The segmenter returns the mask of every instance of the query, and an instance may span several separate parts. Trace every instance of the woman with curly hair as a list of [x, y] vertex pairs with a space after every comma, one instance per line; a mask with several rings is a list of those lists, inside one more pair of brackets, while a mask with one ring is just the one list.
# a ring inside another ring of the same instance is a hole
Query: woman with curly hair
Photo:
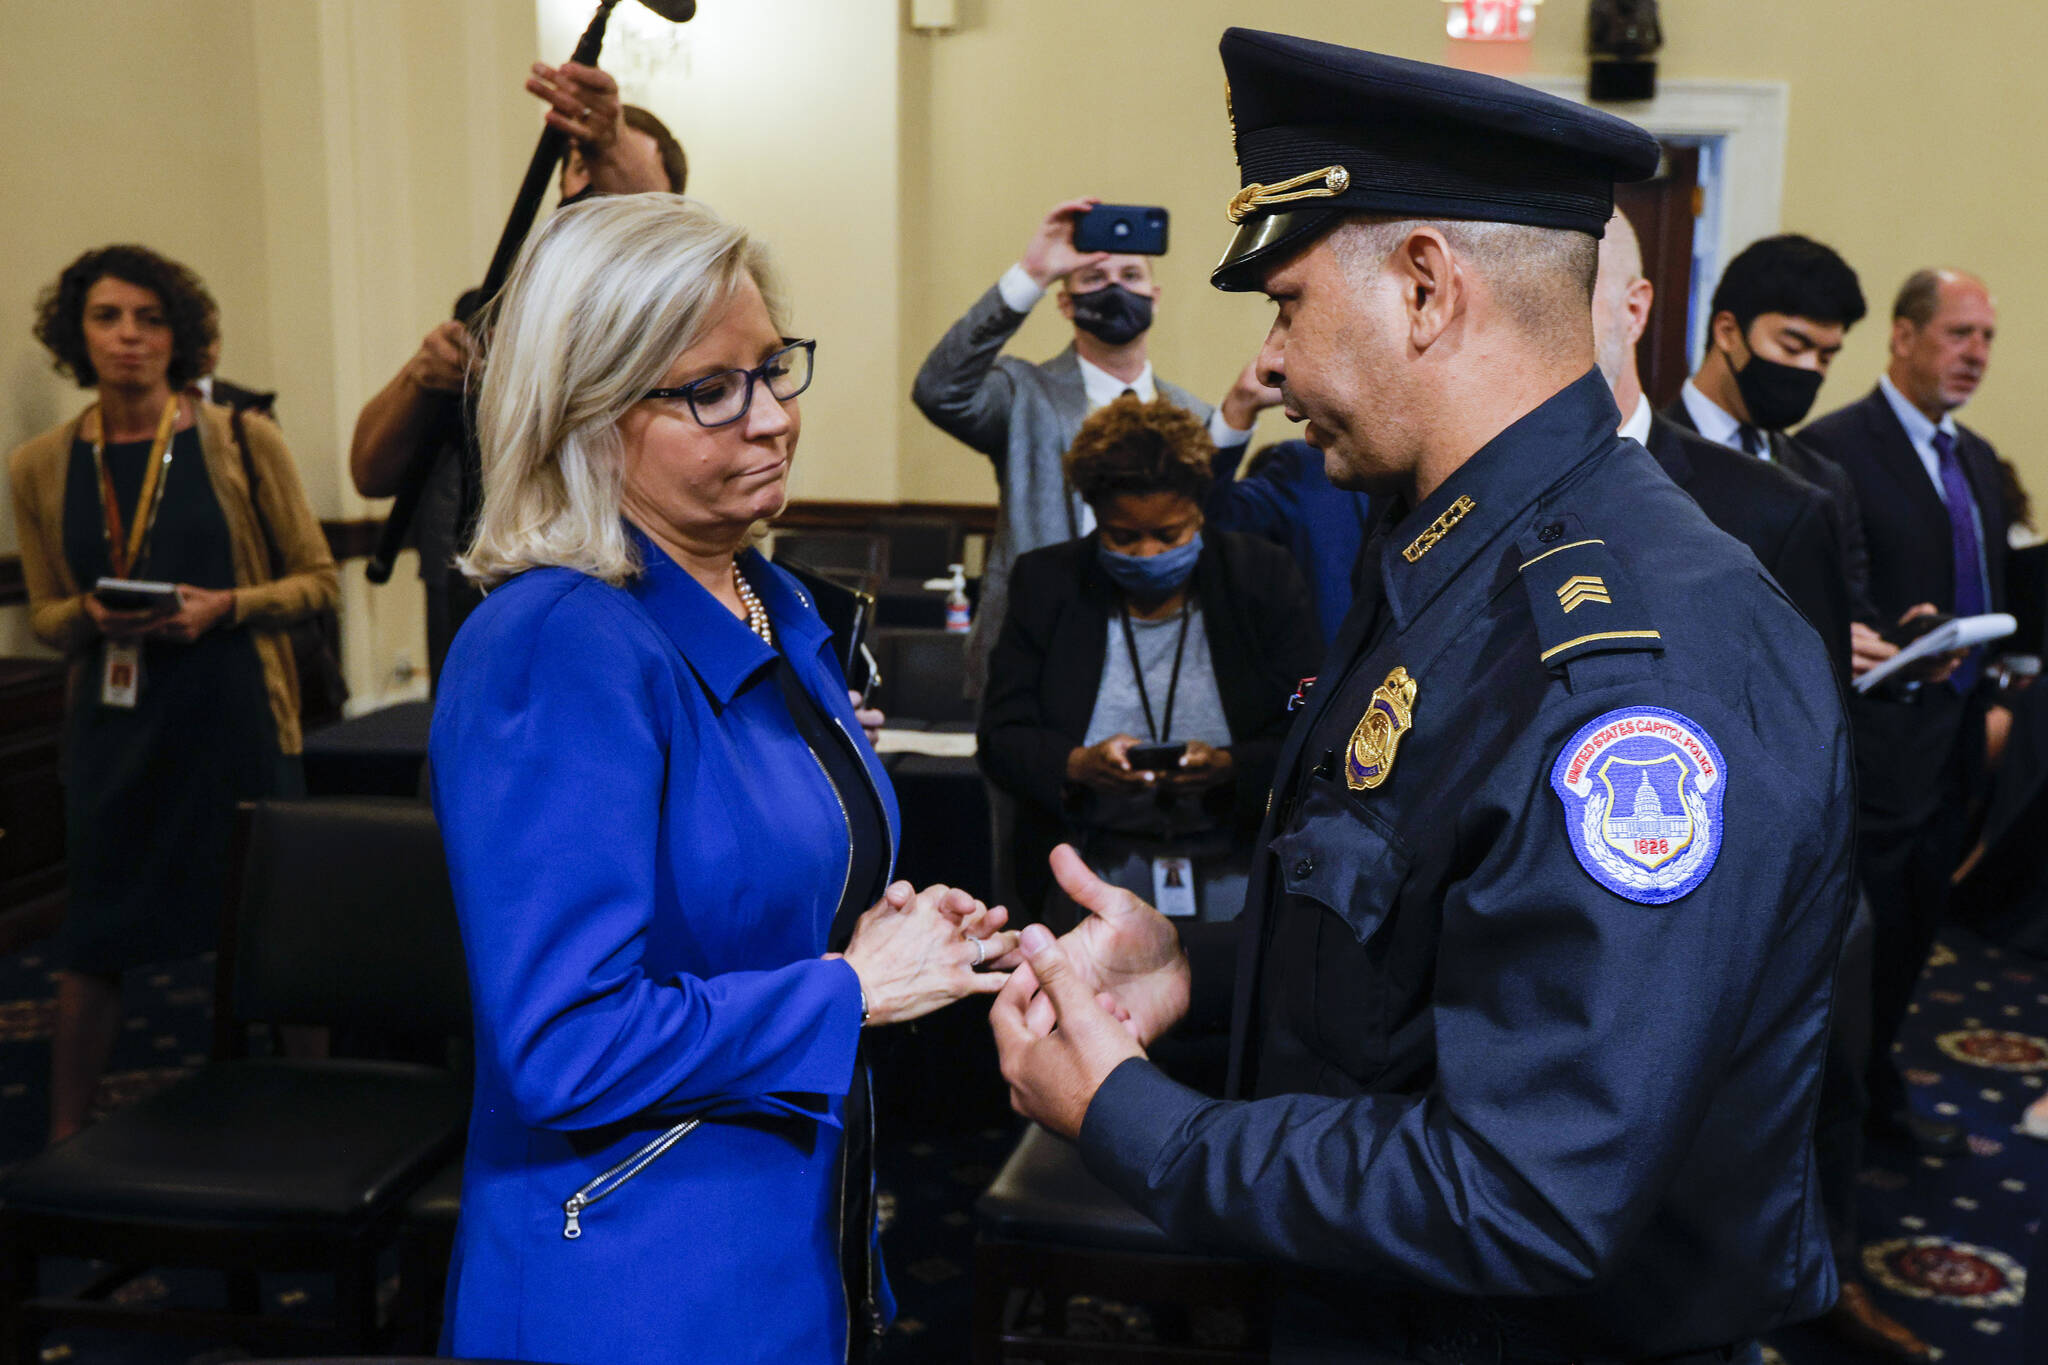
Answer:
[[[1095, 874], [1156, 904], [1164, 897], [1196, 921], [1216, 924], [1234, 919], [1242, 906], [1249, 851], [1289, 719], [1288, 699], [1315, 668], [1319, 646], [1306, 586], [1286, 551], [1250, 536], [1202, 529], [1214, 450], [1203, 424], [1172, 403], [1126, 395], [1090, 415], [1065, 458], [1067, 477], [1097, 517], [1095, 533], [1019, 557], [1011, 581], [1010, 604], [992, 656], [977, 744], [983, 772], [1019, 802], [1015, 855], [1020, 905], [1064, 929], [1075, 909], [1052, 885], [1047, 857], [1061, 840], [1071, 840]], [[1227, 951], [1228, 933], [1182, 929], [1192, 955]], [[1229, 981], [1223, 971], [1195, 973], [1195, 980]]]
[[[33, 633], [71, 661], [64, 746], [69, 899], [59, 938], [58, 1014], [54, 1039], [50, 1140], [59, 1141], [82, 1127], [119, 1022], [121, 972], [206, 949], [220, 912], [234, 803], [301, 789], [297, 679], [284, 629], [336, 602], [336, 568], [278, 429], [261, 415], [233, 422], [228, 411], [184, 393], [215, 333], [213, 300], [190, 270], [138, 245], [90, 250], [69, 265], [39, 301], [35, 333], [63, 372], [96, 395], [85, 411], [13, 450], [8, 465]], [[176, 598], [156, 609], [122, 610], [103, 601], [102, 578], [173, 583]]]

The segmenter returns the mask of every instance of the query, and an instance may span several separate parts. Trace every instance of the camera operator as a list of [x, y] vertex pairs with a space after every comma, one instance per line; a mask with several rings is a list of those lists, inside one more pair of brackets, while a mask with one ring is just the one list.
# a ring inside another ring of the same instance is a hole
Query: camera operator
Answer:
[[[535, 63], [525, 88], [548, 105], [545, 121], [571, 138], [559, 180], [564, 203], [584, 195], [683, 191], [687, 166], [681, 146], [653, 114], [621, 103], [616, 80], [599, 68], [570, 63], [557, 67]], [[462, 397], [473, 348], [464, 324], [451, 320], [436, 325], [401, 369], [360, 411], [350, 447], [351, 477], [358, 492], [367, 498], [395, 495], [415, 452], [433, 431], [442, 402]], [[436, 462], [413, 519], [413, 542], [420, 552], [420, 576], [427, 592], [429, 675], [437, 677], [452, 636], [479, 597], [451, 566], [464, 514], [461, 463], [453, 446], [435, 456]]]

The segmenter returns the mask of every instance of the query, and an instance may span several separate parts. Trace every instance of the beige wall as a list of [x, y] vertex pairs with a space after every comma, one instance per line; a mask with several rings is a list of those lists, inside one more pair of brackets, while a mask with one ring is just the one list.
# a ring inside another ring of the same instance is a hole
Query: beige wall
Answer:
[[[0, 447], [5, 449], [71, 415], [88, 401], [73, 383], [56, 375], [29, 330], [35, 298], [84, 248], [119, 241], [140, 241], [186, 262], [210, 282], [228, 327], [226, 372], [266, 386], [273, 376], [261, 179], [251, 121], [256, 99], [249, 0], [15, 0], [0, 7], [0, 50], [8, 54], [8, 78], [0, 84], [0, 118], [17, 133], [0, 141], [0, 182], [10, 187], [5, 250], [0, 252]], [[11, 552], [17, 537], [11, 512], [0, 520], [0, 544]]]
[[[0, 104], [12, 127], [36, 130], [0, 145], [0, 174], [16, 191], [0, 273], [0, 450], [78, 410], [87, 397], [53, 374], [27, 329], [33, 298], [82, 249], [116, 240], [138, 240], [185, 262], [204, 277], [222, 306], [225, 376], [281, 393], [279, 412], [317, 514], [349, 519], [382, 510], [355, 496], [346, 476], [346, 445], [356, 412], [482, 269], [536, 133], [534, 106], [519, 84], [534, 49], [532, 10], [500, 0], [14, 0], [0, 7], [0, 49], [11, 58]], [[424, 661], [419, 591], [407, 563], [389, 589], [369, 591], [356, 564], [344, 576], [345, 658], [352, 686], [365, 704], [406, 692], [397, 674]], [[0, 612], [0, 653], [34, 651], [22, 610]], [[0, 550], [16, 545], [12, 508], [0, 516]]]
[[[357, 409], [482, 269], [534, 139], [535, 108], [518, 83], [535, 54], [559, 61], [588, 17], [590, 0], [13, 0], [0, 6], [0, 49], [11, 58], [0, 111], [21, 134], [0, 145], [0, 174], [15, 193], [0, 270], [0, 448], [50, 425], [82, 404], [26, 334], [33, 297], [78, 250], [111, 240], [140, 239], [190, 263], [208, 279], [223, 305], [228, 376], [283, 392], [281, 412], [319, 514], [350, 518], [380, 512], [347, 487], [345, 443]], [[986, 462], [933, 431], [907, 402], [911, 377], [929, 344], [1013, 260], [1046, 206], [1076, 192], [1168, 205], [1176, 221], [1154, 349], [1159, 372], [1215, 399], [1256, 347], [1268, 317], [1262, 301], [1210, 291], [1205, 274], [1228, 234], [1220, 208], [1235, 187], [1215, 44], [1223, 27], [1252, 13], [1223, 0], [960, 0], [961, 27], [943, 35], [908, 31], [902, 0], [705, 0], [697, 21], [675, 29], [623, 4], [606, 57], [633, 97], [670, 119], [692, 153], [692, 191], [763, 233], [791, 276], [797, 327], [822, 341], [795, 488], [805, 498], [968, 500], [994, 496]], [[1834, 243], [1861, 271], [1878, 317], [1856, 330], [1821, 400], [1824, 409], [1855, 398], [1883, 364], [1883, 315], [1896, 282], [1917, 265], [1946, 261], [1981, 271], [2001, 301], [2005, 329], [1986, 391], [1966, 415], [2048, 493], [2048, 459], [2023, 434], [2048, 422], [2048, 395], [2026, 379], [2048, 352], [2043, 183], [2006, 145], [2048, 113], [2028, 56], [2048, 40], [2048, 9], [1933, 6], [1914, 0], [1664, 0], [1666, 80], [1780, 80], [1791, 93], [1782, 224]], [[1445, 57], [1442, 0], [1267, 0], [1258, 24], [1431, 60]], [[345, 597], [351, 679], [366, 698], [392, 695], [400, 656], [419, 660], [419, 597], [403, 566], [394, 587], [371, 591], [352, 573]], [[1528, 70], [1581, 75], [1581, 0], [1548, 0]], [[1028, 323], [1014, 350], [1035, 360], [1065, 343], [1049, 303]], [[0, 652], [27, 647], [18, 611], [0, 613]], [[0, 516], [0, 552], [15, 543], [10, 514]], [[1260, 439], [1287, 434], [1270, 416]]]

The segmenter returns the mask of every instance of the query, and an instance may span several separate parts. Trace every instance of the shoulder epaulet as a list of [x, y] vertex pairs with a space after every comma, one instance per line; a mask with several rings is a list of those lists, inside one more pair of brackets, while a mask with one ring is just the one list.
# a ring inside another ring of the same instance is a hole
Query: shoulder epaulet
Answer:
[[1573, 522], [1551, 522], [1518, 538], [1521, 577], [1531, 604], [1542, 664], [1553, 669], [1590, 654], [1637, 651], [1659, 651], [1664, 647], [1644, 599], [1601, 539], [1587, 535]]

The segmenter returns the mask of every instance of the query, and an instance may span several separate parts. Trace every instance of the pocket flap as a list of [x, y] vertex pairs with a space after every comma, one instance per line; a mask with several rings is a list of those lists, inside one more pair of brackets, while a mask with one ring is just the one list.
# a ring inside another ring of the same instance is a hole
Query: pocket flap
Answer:
[[1409, 872], [1413, 860], [1404, 842], [1375, 812], [1321, 778], [1314, 779], [1299, 808], [1294, 828], [1269, 844], [1283, 889], [1324, 906], [1345, 922], [1361, 945], [1382, 927]]

